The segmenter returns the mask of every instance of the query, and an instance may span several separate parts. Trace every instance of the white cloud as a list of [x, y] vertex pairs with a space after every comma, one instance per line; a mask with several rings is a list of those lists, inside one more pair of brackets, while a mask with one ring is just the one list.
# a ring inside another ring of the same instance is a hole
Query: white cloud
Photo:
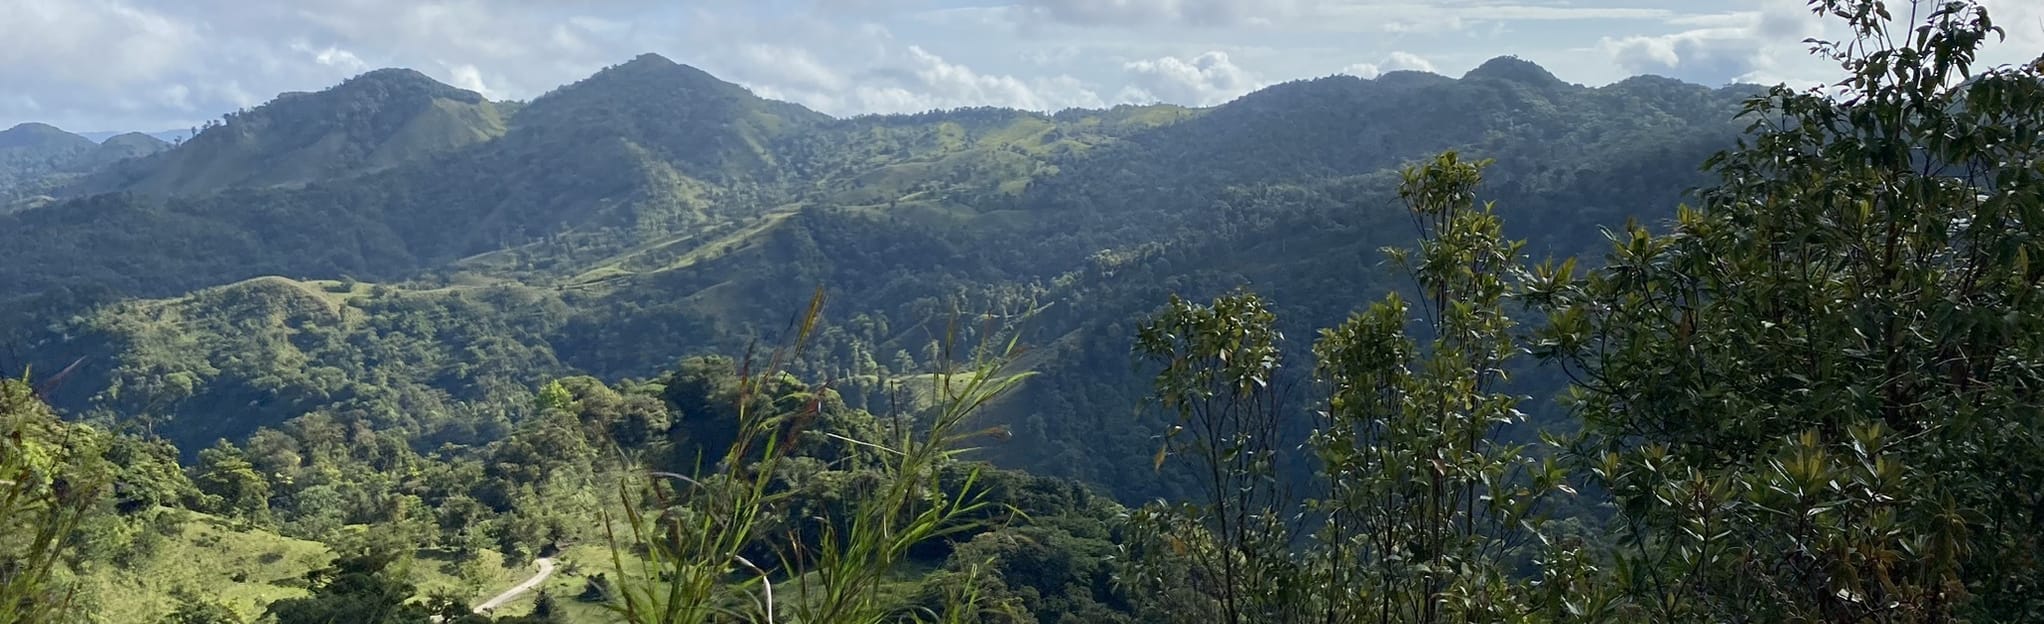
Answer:
[[1225, 51], [1209, 51], [1188, 59], [1168, 56], [1160, 58], [1127, 62], [1123, 66], [1130, 76], [1131, 95], [1146, 95], [1166, 102], [1199, 106], [1219, 104], [1264, 85], [1257, 76], [1233, 63]]
[[1024, 51], [1022, 57], [1025, 61], [1038, 66], [1056, 66], [1074, 62], [1079, 59], [1082, 52], [1079, 46], [1073, 45], [1064, 45], [1043, 49], [1033, 49]]
[[1456, 10], [1467, 16], [1491, 20], [1524, 21], [1621, 20], [1664, 19], [1677, 16], [1675, 12], [1664, 8], [1567, 6], [1563, 5], [1478, 5], [1471, 7], [1460, 8]]
[[1098, 96], [1070, 77], [1060, 77], [1031, 81], [1008, 75], [983, 74], [963, 65], [950, 62], [917, 46], [908, 46], [906, 66], [899, 67], [914, 79], [876, 89], [863, 87], [853, 91], [851, 107], [862, 112], [912, 112], [937, 108], [992, 105], [1043, 111], [1074, 107], [1097, 107], [1103, 103]]
[[1402, 51], [1394, 51], [1378, 63], [1356, 63], [1345, 68], [1338, 73], [1369, 79], [1373, 79], [1384, 73], [1407, 70], [1439, 73], [1434, 64], [1427, 59], [1411, 53]]
[[1357, 63], [1348, 66], [1337, 72], [1338, 74], [1347, 75], [1368, 79], [1374, 79], [1384, 72], [1378, 65], [1370, 63]]
[[177, 110], [193, 110], [190, 100], [191, 89], [181, 84], [175, 84], [162, 88], [159, 92], [159, 99], [164, 105]]
[[760, 44], [741, 46], [726, 64], [734, 79], [762, 96], [797, 102], [826, 113], [842, 115], [873, 113], [908, 113], [973, 106], [994, 106], [1043, 111], [1077, 107], [1100, 107], [1106, 103], [1085, 83], [1069, 76], [1022, 77], [1009, 74], [983, 72], [916, 45], [866, 50], [871, 56], [843, 55], [822, 58], [799, 48]]
[[844, 90], [849, 86], [845, 77], [836, 71], [826, 66], [807, 50], [799, 47], [753, 43], [740, 47], [740, 55], [749, 65], [760, 71], [770, 84], [799, 89], [820, 92], [835, 92]]
[[1987, 0], [1986, 2], [1995, 23], [2005, 29], [2007, 40], [2000, 45], [2006, 52], [1989, 61], [1993, 63], [2021, 63], [2035, 60], [2044, 54], [2044, 3], [2033, 0]]
[[[1839, 20], [1813, 15], [1800, 0], [1753, 0], [1744, 10], [1672, 17], [1666, 23], [1684, 28], [1675, 32], [1649, 35], [1606, 36], [1596, 48], [1625, 73], [1657, 73], [1710, 84], [1731, 82], [1786, 83], [1803, 86], [1832, 81], [1840, 70], [1830, 61], [1809, 54], [1805, 39], [1814, 37], [1840, 41], [1850, 37]], [[2044, 47], [2044, 4], [2031, 0], [1983, 0], [1996, 24], [2008, 29], [2006, 42], [1991, 42], [1981, 59], [1980, 66], [2024, 61]], [[1908, 19], [1906, 7], [1894, 10], [1899, 21]], [[1909, 27], [1898, 22], [1894, 26], [1898, 32], [1906, 32]]]
[[[1731, 0], [1708, 4], [1645, 0], [991, 0], [964, 7], [927, 0], [801, 0], [760, 4], [741, 0], [602, 0], [335, 0], [250, 3], [243, 0], [0, 0], [8, 31], [0, 40], [0, 127], [32, 119], [85, 130], [179, 128], [287, 91], [315, 91], [375, 67], [412, 67], [445, 82], [501, 98], [530, 98], [643, 52], [656, 52], [771, 96], [839, 115], [987, 105], [1048, 109], [1136, 101], [1215, 104], [1274, 81], [1320, 74], [1333, 67], [1365, 77], [1399, 69], [1460, 70], [1505, 53], [1536, 59], [1566, 81], [1600, 84], [1645, 71], [1706, 83], [1821, 79], [1838, 73], [1826, 60], [1809, 58], [1800, 39], [1820, 30], [1801, 0]], [[2044, 1], [1986, 0], [2010, 38], [1982, 57], [1985, 64], [2029, 61], [2044, 45]]]
[[494, 99], [502, 96], [488, 86], [484, 81], [480, 68], [472, 64], [454, 64], [448, 66], [448, 71], [452, 79], [450, 83], [454, 86], [472, 91]]
[[994, 103], [998, 102], [1021, 108], [1041, 110], [1047, 107], [1027, 84], [1011, 76], [993, 76], [980, 74], [965, 66], [951, 63], [916, 46], [909, 46], [909, 53], [913, 61], [912, 70], [922, 85], [930, 88], [935, 99]]
[[1662, 35], [1637, 35], [1602, 38], [1597, 47], [1628, 74], [1649, 73], [1680, 76], [1709, 84], [1737, 82], [1810, 82], [1800, 77], [1812, 74], [1804, 39], [1824, 34], [1826, 24], [1798, 6], [1775, 0], [1758, 10], [1682, 18], [1676, 23], [1700, 27]]
[[1063, 23], [1084, 26], [1149, 26], [1175, 24], [1219, 26], [1268, 25], [1297, 15], [1305, 2], [1301, 0], [1025, 0], [1021, 6], [1028, 16]]
[[372, 67], [352, 52], [331, 45], [321, 48], [316, 48], [301, 38], [293, 41], [288, 47], [293, 51], [310, 56], [316, 64], [352, 75], [362, 73]]
[[166, 72], [192, 60], [192, 53], [201, 38], [192, 24], [117, 0], [0, 0], [0, 15], [7, 16], [6, 35], [0, 37], [0, 83], [53, 81], [102, 88]]
[[1559, 0], [1525, 0], [1521, 2], [1428, 2], [1417, 0], [1020, 0], [1008, 18], [1040, 23], [1052, 23], [1088, 27], [1238, 27], [1251, 26], [1306, 31], [1412, 33], [1454, 32], [1476, 22], [1524, 21], [1657, 20], [1678, 16], [1668, 8], [1631, 6], [1582, 6]]
[[1382, 67], [1384, 71], [1388, 72], [1392, 71], [1409, 70], [1439, 73], [1432, 62], [1415, 54], [1400, 51], [1396, 51], [1389, 55]]

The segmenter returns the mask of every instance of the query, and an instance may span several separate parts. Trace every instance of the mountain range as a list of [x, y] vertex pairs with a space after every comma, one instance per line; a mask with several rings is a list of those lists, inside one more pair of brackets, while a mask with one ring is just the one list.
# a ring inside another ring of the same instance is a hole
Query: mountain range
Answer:
[[124, 160], [144, 157], [170, 149], [173, 144], [144, 133], [115, 134], [98, 141], [45, 124], [31, 122], [19, 124], [0, 132], [0, 211], [18, 203], [25, 204], [36, 191], [48, 190], [87, 172], [110, 166]]
[[98, 142], [31, 123], [0, 135], [0, 313], [17, 357], [47, 371], [82, 362], [53, 398], [76, 413], [142, 421], [189, 452], [315, 412], [406, 435], [418, 446], [482, 442], [528, 413], [535, 382], [575, 372], [611, 379], [650, 376], [690, 353], [735, 353], [788, 338], [787, 321], [819, 286], [829, 295], [826, 321], [796, 365], [861, 404], [886, 401], [895, 381], [939, 368], [948, 336], [970, 343], [1004, 322], [1032, 348], [1021, 363], [1040, 374], [986, 416], [1012, 435], [982, 452], [999, 463], [1098, 483], [1127, 498], [1166, 495], [1180, 487], [1150, 466], [1154, 427], [1137, 409], [1144, 383], [1128, 356], [1134, 323], [1172, 292], [1200, 298], [1249, 284], [1273, 299], [1288, 331], [1303, 337], [1405, 281], [1382, 263], [1378, 248], [1409, 243], [1411, 227], [1396, 197], [1397, 167], [1448, 149], [1491, 160], [1486, 191], [1536, 256], [1593, 250], [1604, 226], [1671, 214], [1706, 156], [1734, 142], [1733, 114], [1756, 87], [1711, 88], [1648, 76], [1594, 88], [1566, 83], [1522, 59], [1496, 58], [1458, 78], [1412, 71], [1285, 82], [1208, 109], [1160, 105], [1048, 113], [989, 108], [838, 118], [779, 101], [655, 55], [643, 55], [525, 102], [496, 102], [403, 68], [372, 71], [318, 93], [291, 93], [207, 127], [175, 147], [139, 133]]

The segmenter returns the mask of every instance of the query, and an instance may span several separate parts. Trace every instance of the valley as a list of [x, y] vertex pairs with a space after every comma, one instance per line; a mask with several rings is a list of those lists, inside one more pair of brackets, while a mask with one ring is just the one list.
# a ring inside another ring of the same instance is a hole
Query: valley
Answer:
[[1456, 77], [1404, 69], [1274, 83], [1211, 107], [1158, 104], [1044, 111], [981, 107], [886, 115], [830, 116], [648, 52], [525, 100], [498, 100], [409, 69], [370, 69], [320, 91], [282, 93], [168, 143], [139, 132], [96, 140], [33, 122], [0, 132], [0, 487], [0, 612], [0, 622], [495, 624], [801, 622], [1105, 622], [2018, 621], [2037, 610], [2042, 333], [2038, 270], [2044, 66], [1971, 67], [1982, 26], [1937, 13], [1907, 53], [1838, 52], [1849, 78], [1829, 92], [1642, 76], [1586, 87], [1512, 55], [1493, 58]]

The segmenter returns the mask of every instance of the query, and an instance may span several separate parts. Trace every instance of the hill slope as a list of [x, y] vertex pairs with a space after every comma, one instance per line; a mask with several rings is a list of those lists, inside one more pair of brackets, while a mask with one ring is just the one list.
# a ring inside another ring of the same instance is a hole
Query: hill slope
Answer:
[[370, 172], [488, 140], [502, 133], [506, 122], [498, 106], [475, 93], [445, 85], [412, 70], [386, 69], [365, 73], [319, 93], [288, 93], [254, 109], [224, 116], [224, 123], [209, 127], [171, 151], [105, 171], [64, 190], [71, 195], [120, 190], [166, 195], [189, 194], [239, 186], [288, 186]]
[[66, 170], [92, 152], [98, 146], [89, 140], [45, 124], [24, 123], [0, 132], [0, 212], [5, 212], [9, 203], [19, 197], [41, 188], [40, 182], [48, 176]]
[[[1410, 242], [1393, 190], [1396, 167], [1448, 148], [1495, 160], [1486, 191], [1537, 255], [1584, 251], [1601, 241], [1598, 226], [1667, 213], [1698, 176], [1694, 163], [1732, 141], [1731, 115], [1746, 92], [1644, 78], [1595, 89], [1561, 83], [1528, 62], [1498, 59], [1459, 79], [1412, 72], [1283, 83], [1212, 109], [1132, 107], [1051, 115], [988, 108], [838, 120], [754, 95], [691, 68], [646, 55], [536, 99], [508, 120], [497, 138], [450, 147], [430, 141], [381, 169], [302, 186], [184, 193], [220, 184], [206, 167], [155, 169], [170, 197], [112, 193], [0, 218], [0, 293], [29, 293], [0, 301], [20, 337], [58, 362], [85, 355], [94, 363], [67, 401], [125, 412], [159, 410], [180, 442], [236, 435], [313, 409], [347, 409], [375, 427], [408, 427], [404, 413], [517, 413], [530, 404], [522, 381], [571, 369], [614, 377], [652, 374], [689, 352], [741, 352], [753, 339], [771, 341], [819, 283], [833, 294], [828, 319], [797, 368], [840, 383], [847, 396], [880, 400], [879, 379], [926, 372], [952, 313], [1037, 311], [1023, 327], [1041, 376], [993, 416], [1017, 435], [989, 453], [1011, 465], [1124, 486], [1123, 495], [1148, 496], [1167, 488], [1148, 469], [1149, 427], [1130, 416], [1145, 384], [1127, 365], [1132, 324], [1172, 291], [1200, 298], [1245, 283], [1271, 295], [1298, 336], [1403, 283], [1383, 269], [1376, 248]], [[295, 109], [339, 115], [354, 98], [343, 88], [281, 99], [250, 119]], [[218, 140], [217, 163], [242, 162], [281, 142]], [[139, 163], [167, 163], [199, 141]], [[364, 148], [357, 163], [390, 163]], [[377, 286], [307, 281], [348, 277]]]

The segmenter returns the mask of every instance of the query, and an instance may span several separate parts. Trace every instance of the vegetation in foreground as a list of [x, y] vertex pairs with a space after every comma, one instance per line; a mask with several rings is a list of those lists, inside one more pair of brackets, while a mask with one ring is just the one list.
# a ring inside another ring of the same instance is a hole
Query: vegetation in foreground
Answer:
[[[1134, 333], [1135, 352], [1150, 363], [1160, 428], [1151, 470], [1173, 466], [1193, 495], [1127, 509], [1075, 483], [974, 465], [959, 449], [987, 434], [974, 417], [1018, 385], [1016, 340], [983, 328], [930, 360], [978, 362], [880, 416], [852, 406], [828, 382], [806, 383], [787, 371], [818, 333], [820, 294], [788, 333], [790, 347], [758, 359], [696, 358], [654, 379], [609, 385], [574, 376], [538, 388], [531, 417], [480, 443], [419, 451], [413, 438], [357, 420], [311, 417], [200, 450], [186, 467], [176, 446], [151, 433], [59, 420], [27, 380], [0, 383], [0, 624], [90, 620], [123, 577], [222, 521], [319, 537], [335, 556], [280, 586], [258, 616], [223, 591], [177, 588], [168, 622], [548, 622], [586, 613], [548, 592], [515, 617], [473, 614], [467, 590], [428, 587], [409, 571], [421, 546], [446, 552], [457, 571], [491, 549], [515, 561], [567, 551], [604, 554], [602, 571], [582, 561], [580, 600], [627, 622], [1381, 621], [2023, 621], [2039, 611], [2039, 381], [2034, 223], [2043, 218], [2044, 65], [1973, 71], [1973, 52], [1999, 32], [1977, 5], [1945, 3], [1903, 32], [1877, 3], [1818, 0], [1812, 7], [1853, 27], [1854, 40], [1817, 46], [1848, 72], [1833, 93], [1775, 89], [1747, 104], [1748, 140], [1705, 164], [1719, 179], [1661, 235], [1636, 225], [1613, 231], [1606, 261], [1590, 269], [1568, 260], [1528, 266], [1500, 211], [1478, 197], [1485, 165], [1450, 152], [1407, 169], [1399, 184], [1419, 244], [1391, 254], [1415, 284], [1318, 333], [1311, 378], [1293, 374], [1277, 315], [1256, 293], [1234, 293], [1205, 304], [1174, 298]], [[1534, 439], [1508, 382], [1526, 355], [1562, 372], [1571, 421]], [[257, 554], [257, 564], [303, 565], [324, 557], [310, 551]]]

